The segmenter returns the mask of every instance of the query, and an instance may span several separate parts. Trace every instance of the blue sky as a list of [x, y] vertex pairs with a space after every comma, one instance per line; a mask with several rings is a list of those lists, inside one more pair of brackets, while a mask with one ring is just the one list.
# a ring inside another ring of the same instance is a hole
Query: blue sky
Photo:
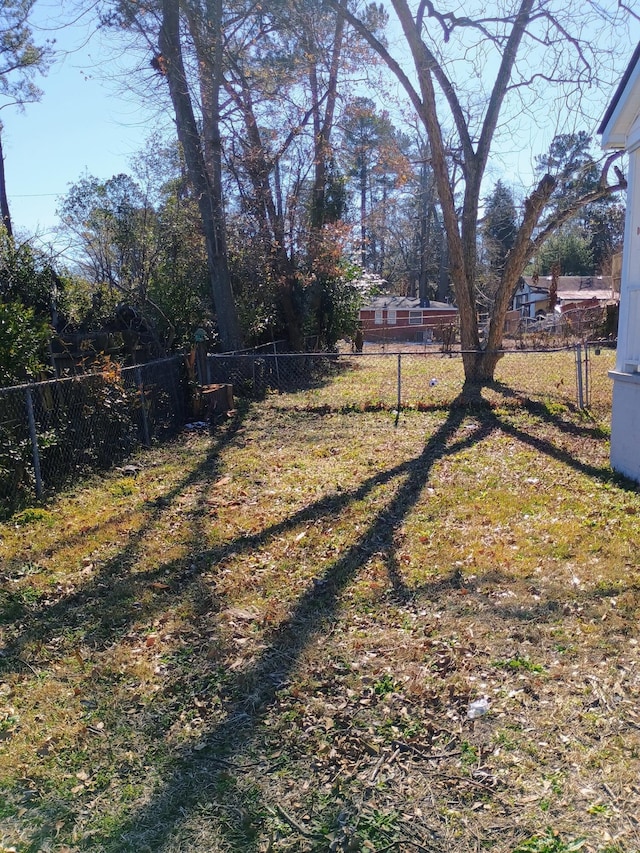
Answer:
[[151, 129], [144, 122], [140, 104], [125, 100], [102, 80], [98, 64], [104, 53], [98, 36], [87, 39], [92, 29], [88, 21], [56, 28], [63, 16], [68, 21], [71, 16], [60, 3], [45, 0], [36, 4], [33, 31], [37, 43], [56, 38], [55, 50], [59, 57], [46, 75], [36, 80], [44, 93], [40, 102], [27, 104], [22, 112], [14, 108], [5, 108], [0, 113], [4, 128], [3, 134], [6, 180], [13, 225], [17, 235], [37, 235], [45, 244], [53, 240], [52, 229], [57, 222], [56, 211], [60, 197], [65, 195], [71, 185], [87, 172], [103, 179], [129, 169], [130, 158], [141, 149]]
[[[71, 185], [87, 173], [104, 180], [119, 172], [130, 171], [130, 159], [143, 148], [156, 123], [138, 102], [126, 98], [104, 79], [104, 65], [107, 52], [91, 21], [82, 19], [72, 26], [71, 0], [37, 0], [32, 18], [35, 39], [38, 43], [55, 38], [58, 58], [47, 75], [38, 81], [44, 95], [39, 103], [27, 104], [23, 113], [11, 107], [1, 110], [7, 188], [14, 229], [18, 236], [37, 236], [45, 245], [55, 242], [56, 209]], [[531, 187], [531, 171], [534, 154], [542, 153], [556, 130], [524, 126], [517, 135], [513, 124], [512, 150], [504, 149], [502, 158], [497, 156], [486, 178], [492, 184], [499, 176], [515, 187], [522, 180], [522, 191]], [[595, 111], [601, 115], [615, 87], [609, 93], [595, 92]], [[118, 64], [120, 73], [124, 62], [120, 55]], [[626, 56], [621, 59], [621, 73], [627, 60]]]

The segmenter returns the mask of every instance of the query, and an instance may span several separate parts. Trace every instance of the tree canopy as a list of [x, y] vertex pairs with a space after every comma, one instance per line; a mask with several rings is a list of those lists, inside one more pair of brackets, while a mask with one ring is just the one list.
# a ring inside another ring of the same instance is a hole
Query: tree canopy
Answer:
[[[29, 19], [35, 0], [0, 0], [0, 109], [12, 104], [22, 106], [27, 103], [39, 100], [42, 94], [34, 79], [37, 75], [47, 71], [51, 57], [51, 44], [37, 45], [34, 40]], [[12, 226], [6, 190], [2, 141], [3, 124], [0, 120], [0, 211], [3, 225], [11, 236]]]
[[[169, 335], [184, 340], [191, 325], [214, 315], [220, 347], [227, 350], [284, 335], [293, 349], [303, 349], [311, 339], [330, 348], [354, 311], [350, 283], [356, 265], [387, 280], [390, 287], [425, 300], [453, 296], [458, 308], [466, 378], [475, 381], [490, 380], [501, 353], [505, 315], [522, 272], [553, 234], [557, 235], [551, 254], [573, 242], [583, 261], [603, 271], [620, 238], [612, 195], [625, 181], [610, 159], [602, 163], [592, 154], [585, 93], [611, 79], [615, 56], [591, 35], [605, 20], [615, 34], [631, 16], [616, 0], [514, 0], [467, 3], [463, 14], [432, 0], [390, 0], [388, 7], [351, 0], [278, 1], [267, 5], [217, 0], [99, 0], [104, 31], [140, 55], [139, 71], [128, 80], [136, 93], [171, 114], [178, 153], [177, 167], [152, 198], [136, 174], [80, 179], [66, 198], [62, 212], [65, 225], [82, 246], [83, 273], [93, 288], [110, 288], [142, 310], [150, 310]], [[515, 196], [506, 176], [487, 187], [506, 138], [515, 146], [520, 138], [536, 164], [534, 183], [524, 199]], [[554, 138], [546, 153], [531, 149], [530, 131], [554, 114], [565, 131]], [[489, 312], [489, 325], [479, 328], [478, 309]], [[31, 9], [31, 1], [21, 0], [5, 8]], [[158, 162], [164, 155], [152, 145], [148, 151]], [[208, 279], [208, 294], [202, 292], [203, 268]], [[38, 54], [41, 68], [46, 67], [46, 52]]]
[[[423, 125], [429, 141], [431, 160], [447, 239], [451, 280], [460, 313], [461, 340], [466, 378], [473, 381], [491, 380], [500, 355], [505, 315], [524, 265], [552, 231], [588, 201], [594, 201], [625, 185], [622, 180], [608, 186], [606, 168], [591, 191], [580, 181], [570, 189], [585, 190], [584, 194], [550, 211], [555, 191], [567, 180], [563, 169], [547, 169], [528, 196], [514, 242], [506, 258], [493, 303], [487, 337], [482, 341], [476, 312], [479, 213], [483, 183], [490, 157], [501, 132], [514, 132], [521, 114], [534, 121], [538, 110], [547, 109], [554, 96], [564, 112], [581, 110], [588, 87], [600, 84], [610, 55], [590, 37], [597, 22], [624, 14], [616, 5], [545, 0], [510, 0], [506, 3], [467, 3], [463, 16], [435, 2], [422, 2], [413, 7], [407, 0], [390, 0], [412, 62], [411, 72], [345, 0], [329, 0], [381, 57], [403, 87]], [[580, 159], [581, 148], [565, 157], [573, 174]], [[445, 135], [445, 128], [451, 128], [452, 140]], [[538, 227], [547, 212], [544, 228]], [[456, 186], [455, 172], [461, 177]]]

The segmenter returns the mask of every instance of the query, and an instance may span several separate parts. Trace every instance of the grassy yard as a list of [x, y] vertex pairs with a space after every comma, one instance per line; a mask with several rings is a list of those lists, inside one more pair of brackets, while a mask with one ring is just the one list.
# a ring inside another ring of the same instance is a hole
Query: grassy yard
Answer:
[[[640, 492], [608, 467], [608, 353], [594, 367], [592, 413], [576, 412], [563, 388], [572, 381], [572, 354], [557, 354], [537, 370], [525, 357], [506, 359], [483, 401], [462, 396], [457, 361], [430, 362], [397, 422], [393, 407], [375, 406], [377, 382], [363, 365], [342, 371], [330, 384], [248, 405], [213, 435], [193, 432], [134, 459], [138, 471], [121, 470], [83, 484], [45, 507], [26, 511], [0, 526], [0, 851], [213, 852], [224, 851], [443, 851], [636, 853], [640, 848], [640, 681], [638, 631], [640, 604]], [[484, 699], [486, 711], [473, 719], [469, 706]]]

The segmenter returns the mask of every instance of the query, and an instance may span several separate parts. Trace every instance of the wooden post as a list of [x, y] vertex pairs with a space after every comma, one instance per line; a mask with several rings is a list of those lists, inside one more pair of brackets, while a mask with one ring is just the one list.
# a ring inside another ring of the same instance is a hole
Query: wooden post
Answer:
[[194, 338], [196, 354], [196, 369], [198, 382], [202, 386], [210, 384], [210, 379], [207, 352], [207, 338], [206, 331], [199, 327], [194, 334]]

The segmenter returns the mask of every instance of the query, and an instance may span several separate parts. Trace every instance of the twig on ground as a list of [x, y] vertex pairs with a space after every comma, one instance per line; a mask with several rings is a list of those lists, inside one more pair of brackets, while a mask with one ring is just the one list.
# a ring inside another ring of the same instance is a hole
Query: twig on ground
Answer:
[[390, 764], [396, 759], [400, 752], [400, 748], [396, 748], [394, 752], [390, 756], [387, 760], [386, 754], [382, 754], [376, 763], [371, 775], [370, 782], [374, 783], [380, 770], [385, 761]]
[[5, 660], [12, 659], [17, 661], [25, 667], [29, 669], [34, 675], [39, 674], [35, 667], [18, 655], [2, 652], [0, 655], [0, 660], [5, 659]]
[[275, 808], [279, 815], [294, 829], [306, 838], [315, 839], [323, 837], [321, 834], [308, 831], [307, 829], [300, 825], [298, 821], [286, 812], [284, 808], [280, 804], [276, 804]]
[[454, 750], [449, 752], [433, 753], [427, 753], [420, 750], [411, 744], [402, 741], [394, 740], [393, 745], [398, 747], [398, 750], [405, 750], [413, 753], [424, 760], [442, 760], [451, 757], [458, 756], [462, 754], [461, 750]]

